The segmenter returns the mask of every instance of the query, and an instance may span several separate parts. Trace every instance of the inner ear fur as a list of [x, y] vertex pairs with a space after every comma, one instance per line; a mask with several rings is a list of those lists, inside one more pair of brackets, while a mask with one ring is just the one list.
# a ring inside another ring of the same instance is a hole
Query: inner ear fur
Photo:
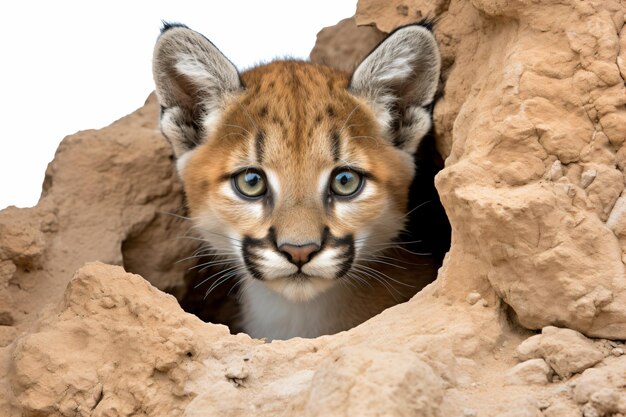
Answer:
[[439, 82], [441, 61], [435, 37], [429, 27], [421, 24], [415, 24], [399, 28], [393, 32], [374, 49], [357, 67], [352, 76], [348, 89], [354, 94], [365, 98], [372, 106], [383, 130], [393, 144], [410, 153], [414, 153], [423, 137], [427, 134], [431, 127], [431, 107]]
[[229, 97], [243, 89], [237, 69], [207, 38], [183, 25], [165, 23], [156, 44], [153, 57], [153, 73], [158, 100], [161, 106], [161, 130], [171, 143], [177, 158], [181, 156], [192, 149], [204, 140], [224, 108]]

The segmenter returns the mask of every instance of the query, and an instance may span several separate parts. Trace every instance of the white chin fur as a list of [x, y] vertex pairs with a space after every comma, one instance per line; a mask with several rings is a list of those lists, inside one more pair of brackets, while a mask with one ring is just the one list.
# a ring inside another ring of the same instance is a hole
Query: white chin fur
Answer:
[[292, 277], [287, 278], [280, 278], [262, 281], [267, 287], [278, 293], [287, 299], [293, 302], [301, 302], [310, 300], [326, 291], [336, 284], [336, 280], [327, 279], [314, 277], [305, 279], [295, 279]]

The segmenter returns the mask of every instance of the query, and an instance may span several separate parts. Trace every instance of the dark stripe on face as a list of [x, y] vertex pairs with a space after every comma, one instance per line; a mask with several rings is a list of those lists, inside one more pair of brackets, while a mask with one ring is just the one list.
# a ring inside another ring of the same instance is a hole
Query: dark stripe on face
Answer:
[[256, 266], [261, 259], [262, 258], [256, 254], [254, 250], [260, 250], [264, 248], [272, 248], [278, 253], [278, 249], [276, 243], [276, 237], [274, 228], [270, 227], [266, 238], [256, 239], [246, 235], [242, 241], [242, 253], [245, 265], [253, 278], [263, 280], [263, 275]]
[[337, 278], [341, 277], [348, 273], [352, 266], [354, 261], [355, 254], [354, 239], [353, 235], [350, 234], [340, 238], [336, 238], [331, 236], [331, 241], [329, 245], [330, 246], [342, 249], [343, 250], [342, 255], [344, 257], [344, 261], [340, 264], [337, 272], [335, 276]]
[[341, 147], [340, 138], [340, 133], [336, 130], [331, 133], [331, 147], [333, 159], [335, 163], [339, 161], [340, 157], [340, 151]]
[[263, 239], [256, 239], [246, 236], [242, 242], [242, 253], [245, 265], [248, 271], [252, 277], [256, 279], [263, 280], [263, 275], [258, 269], [256, 265], [259, 261], [260, 257], [254, 253], [253, 249], [263, 247]]
[[346, 259], [340, 264], [339, 269], [336, 275], [336, 278], [340, 278], [348, 273], [352, 267], [353, 262], [355, 254], [355, 250], [353, 240], [351, 235], [350, 238], [350, 244], [345, 247], [345, 252], [342, 254]]
[[265, 133], [261, 130], [259, 130], [256, 135], [255, 139], [256, 159], [259, 164], [263, 163], [264, 153]]
[[[242, 241], [242, 253], [245, 265], [248, 271], [253, 278], [260, 280], [264, 279], [263, 274], [258, 265], [261, 260], [260, 251], [264, 249], [273, 249], [277, 254], [285, 255], [277, 248], [276, 236], [274, 228], [270, 228], [266, 237], [259, 239], [245, 236]], [[338, 270], [334, 277], [338, 278], [344, 276], [352, 267], [355, 255], [354, 236], [350, 234], [342, 237], [336, 237], [331, 234], [329, 228], [325, 227], [323, 231], [319, 253], [328, 248], [335, 248], [340, 250], [343, 260], [337, 265]]]
[[337, 273], [335, 274], [335, 278], [339, 278], [348, 273], [351, 268], [354, 261], [355, 254], [354, 237], [352, 233], [340, 238], [332, 235], [329, 228], [325, 227], [322, 236], [322, 242], [320, 252], [327, 247], [337, 248], [343, 251], [341, 255], [345, 259], [338, 265], [339, 267]]

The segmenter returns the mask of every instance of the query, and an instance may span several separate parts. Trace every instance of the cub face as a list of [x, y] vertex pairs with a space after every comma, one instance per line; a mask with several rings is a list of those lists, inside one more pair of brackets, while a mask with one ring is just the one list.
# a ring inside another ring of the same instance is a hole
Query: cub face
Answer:
[[166, 25], [157, 43], [154, 58], [154, 73], [157, 95], [162, 106], [161, 129], [172, 144], [195, 226], [207, 244], [231, 263], [229, 274], [245, 280], [259, 280], [291, 301], [309, 300], [342, 281], [355, 279], [376, 253], [383, 251], [403, 228], [409, 189], [414, 173], [413, 153], [431, 126], [429, 110], [438, 83], [440, 62], [434, 37], [427, 28], [417, 25], [404, 27], [393, 33], [366, 58], [351, 75], [326, 67], [298, 61], [279, 61], [257, 67], [240, 74], [215, 46], [201, 35], [183, 26]]

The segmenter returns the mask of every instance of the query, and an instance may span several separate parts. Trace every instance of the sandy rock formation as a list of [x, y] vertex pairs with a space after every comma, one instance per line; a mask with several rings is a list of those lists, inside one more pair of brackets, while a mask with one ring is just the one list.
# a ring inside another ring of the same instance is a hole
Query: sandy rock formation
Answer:
[[[437, 16], [436, 32], [444, 59], [444, 95], [434, 109], [439, 149], [446, 157], [446, 168], [437, 176], [437, 185], [453, 228], [453, 243], [437, 280], [405, 304], [398, 305], [350, 331], [311, 340], [297, 339], [269, 343], [230, 333], [224, 326], [207, 324], [182, 311], [175, 299], [146, 282], [180, 296], [185, 290], [181, 277], [187, 266], [174, 262], [193, 253], [194, 244], [175, 237], [188, 232], [186, 222], [164, 212], [182, 214], [182, 191], [172, 169], [169, 148], [156, 129], [157, 107], [152, 99], [143, 108], [103, 130], [84, 132], [65, 139], [49, 168], [41, 201], [36, 208], [0, 211], [0, 353], [0, 416], [210, 415], [319, 416], [603, 416], [626, 416], [626, 358], [623, 341], [626, 337], [626, 280], [624, 273], [626, 242], [626, 197], [623, 193], [626, 52], [625, 5], [616, 0], [522, 2], [490, 0], [404, 1], [361, 0], [355, 20], [387, 32], [418, 17]], [[357, 33], [358, 47], [340, 49], [341, 39], [321, 37], [314, 59], [330, 62], [338, 50], [351, 55], [340, 63], [348, 68], [377, 40]], [[344, 21], [336, 33], [355, 29]], [[142, 277], [104, 263], [122, 265]]]
[[[496, 310], [478, 305], [444, 305], [432, 286], [408, 303], [393, 308], [351, 331], [311, 340], [299, 339], [283, 342], [264, 343], [242, 334], [233, 337], [224, 326], [207, 324], [181, 310], [174, 297], [162, 293], [139, 276], [126, 273], [122, 268], [92, 262], [77, 271], [59, 302], [44, 309], [37, 324], [4, 351], [0, 367], [11, 388], [2, 415], [59, 415], [64, 416], [163, 415], [164, 409], [173, 415], [197, 416], [212, 415], [239, 416], [253, 411], [255, 415], [320, 416], [384, 415], [415, 416], [486, 415], [527, 415], [509, 413], [513, 410], [539, 415], [540, 409], [575, 410], [592, 408], [602, 415], [623, 410], [626, 356], [615, 356], [607, 349], [599, 365], [561, 383], [508, 385], [508, 368], [521, 334], [508, 330]], [[429, 317], [428, 322], [416, 323], [415, 317]]]
[[593, 366], [602, 360], [604, 356], [603, 352], [591, 342], [581, 334], [571, 329], [562, 329], [551, 326], [542, 329], [542, 334], [533, 336], [527, 339], [517, 347], [517, 357], [524, 361], [542, 359], [562, 378], [568, 377], [576, 373], [579, 373]]
[[[436, 34], [443, 54], [445, 90], [443, 97], [437, 104], [434, 115], [440, 150], [446, 157], [446, 169], [437, 177], [437, 186], [454, 230], [452, 248], [440, 280], [463, 279], [470, 285], [488, 287], [513, 309], [522, 325], [536, 330], [551, 324], [564, 325], [592, 336], [626, 338], [626, 280], [622, 258], [626, 259], [626, 227], [624, 189], [626, 98], [623, 74], [624, 68], [624, 5], [618, 1], [520, 3], [486, 1], [466, 2], [384, 2], [361, 0], [356, 15], [357, 24], [374, 24], [385, 32], [409, 21], [412, 16], [437, 16]], [[465, 295], [447, 292], [455, 300]]]
[[311, 61], [321, 64], [332, 66], [347, 72], [351, 72], [355, 69], [356, 65], [364, 59], [371, 50], [373, 45], [377, 45], [385, 38], [386, 34], [371, 26], [357, 26], [354, 17], [342, 20], [334, 26], [325, 28], [318, 33], [316, 43], [310, 54]]
[[183, 291], [182, 275], [189, 265], [175, 262], [189, 255], [197, 245], [180, 237], [185, 235], [190, 226], [176, 214], [184, 214], [182, 188], [172, 167], [171, 150], [158, 131], [158, 103], [151, 97], [143, 108], [100, 131], [86, 131], [64, 138], [46, 172], [41, 200], [36, 207], [27, 209], [8, 208], [0, 212], [0, 330], [5, 324], [21, 329], [31, 321], [43, 303], [59, 299], [74, 271], [88, 261], [96, 260], [115, 265], [124, 265], [128, 271], [140, 273], [158, 287], [176, 294]]

